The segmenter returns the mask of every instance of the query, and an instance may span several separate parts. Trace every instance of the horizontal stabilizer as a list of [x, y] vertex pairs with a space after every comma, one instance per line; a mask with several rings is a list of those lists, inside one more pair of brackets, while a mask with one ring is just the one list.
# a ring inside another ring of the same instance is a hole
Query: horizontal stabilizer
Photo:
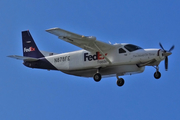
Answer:
[[9, 57], [20, 60], [29, 61], [38, 61], [39, 59], [38, 58], [26, 57], [15, 55], [9, 55], [11, 56], [7, 56]]

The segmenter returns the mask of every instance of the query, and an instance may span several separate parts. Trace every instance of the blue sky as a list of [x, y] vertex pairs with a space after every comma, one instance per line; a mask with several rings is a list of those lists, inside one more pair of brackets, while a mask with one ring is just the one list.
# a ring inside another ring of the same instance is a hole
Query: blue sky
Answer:
[[[180, 120], [180, 74], [179, 69], [180, 65], [179, 61], [180, 35], [180, 0], [138, 0], [134, 1], [130, 0], [118, 0], [111, 1], [105, 0], [101, 1], [93, 0], [46, 0], [42, 1], [30, 0], [32, 1], [24, 0], [0, 0], [0, 45], [1, 51], [0, 74], [0, 120], [37, 120], [41, 119], [46, 120], [57, 120], [61, 119], [66, 120], [74, 119], [81, 120], [85, 119], [90, 120], [108, 119], [115, 120], [119, 119], [126, 120], [134, 119], [141, 120], [163, 119], [164, 120]], [[138, 45], [144, 48], [159, 48], [159, 41], [163, 44], [164, 48], [169, 49], [174, 43], [175, 47], [172, 54], [169, 58], [169, 68], [168, 72], [165, 71], [163, 62], [159, 65], [162, 76], [159, 80], [154, 79], [153, 75], [156, 70], [152, 67], [146, 67], [145, 73], [129, 76], [123, 76], [125, 83], [123, 87], [117, 87], [115, 77], [107, 78], [102, 79], [98, 84], [91, 78], [84, 78], [67, 75], [58, 71], [51, 71], [27, 68], [21, 64], [23, 62], [6, 57], [13, 54], [22, 55], [21, 31], [29, 29], [39, 48], [39, 49], [59, 53], [72, 51], [81, 49], [59, 39], [55, 36], [44, 31], [53, 27], [59, 27], [79, 34], [96, 36], [98, 40], [106, 42], [117, 43], [130, 43]]]

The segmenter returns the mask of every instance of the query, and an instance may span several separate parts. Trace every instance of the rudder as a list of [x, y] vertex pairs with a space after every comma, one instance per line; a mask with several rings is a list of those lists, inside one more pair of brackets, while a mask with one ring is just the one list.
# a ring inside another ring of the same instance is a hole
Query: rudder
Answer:
[[29, 57], [38, 58], [44, 57], [42, 53], [41, 53], [36, 45], [36, 44], [33, 39], [29, 31], [22, 31], [22, 36], [23, 50], [23, 56]]

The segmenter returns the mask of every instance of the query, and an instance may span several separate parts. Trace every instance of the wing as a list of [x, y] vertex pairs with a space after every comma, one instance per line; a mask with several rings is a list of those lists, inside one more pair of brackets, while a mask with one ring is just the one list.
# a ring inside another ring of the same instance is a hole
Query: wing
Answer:
[[58, 28], [52, 28], [45, 31], [47, 31], [48, 32], [57, 36], [58, 36], [58, 38], [70, 43], [79, 47], [86, 50], [91, 52], [95, 52], [99, 51], [108, 62], [111, 63], [111, 61], [105, 56], [104, 51], [107, 51], [113, 48], [114, 48], [114, 46], [110, 44], [109, 44], [96, 40], [96, 37], [92, 36], [85, 36], [74, 33]]

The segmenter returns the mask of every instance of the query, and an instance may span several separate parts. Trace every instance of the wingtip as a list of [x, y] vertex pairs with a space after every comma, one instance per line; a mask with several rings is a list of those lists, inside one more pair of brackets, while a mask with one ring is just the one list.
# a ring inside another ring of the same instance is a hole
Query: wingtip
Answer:
[[44, 31], [48, 31], [46, 32], [53, 30], [60, 29], [58, 27], [54, 27], [54, 28], [47, 29]]

